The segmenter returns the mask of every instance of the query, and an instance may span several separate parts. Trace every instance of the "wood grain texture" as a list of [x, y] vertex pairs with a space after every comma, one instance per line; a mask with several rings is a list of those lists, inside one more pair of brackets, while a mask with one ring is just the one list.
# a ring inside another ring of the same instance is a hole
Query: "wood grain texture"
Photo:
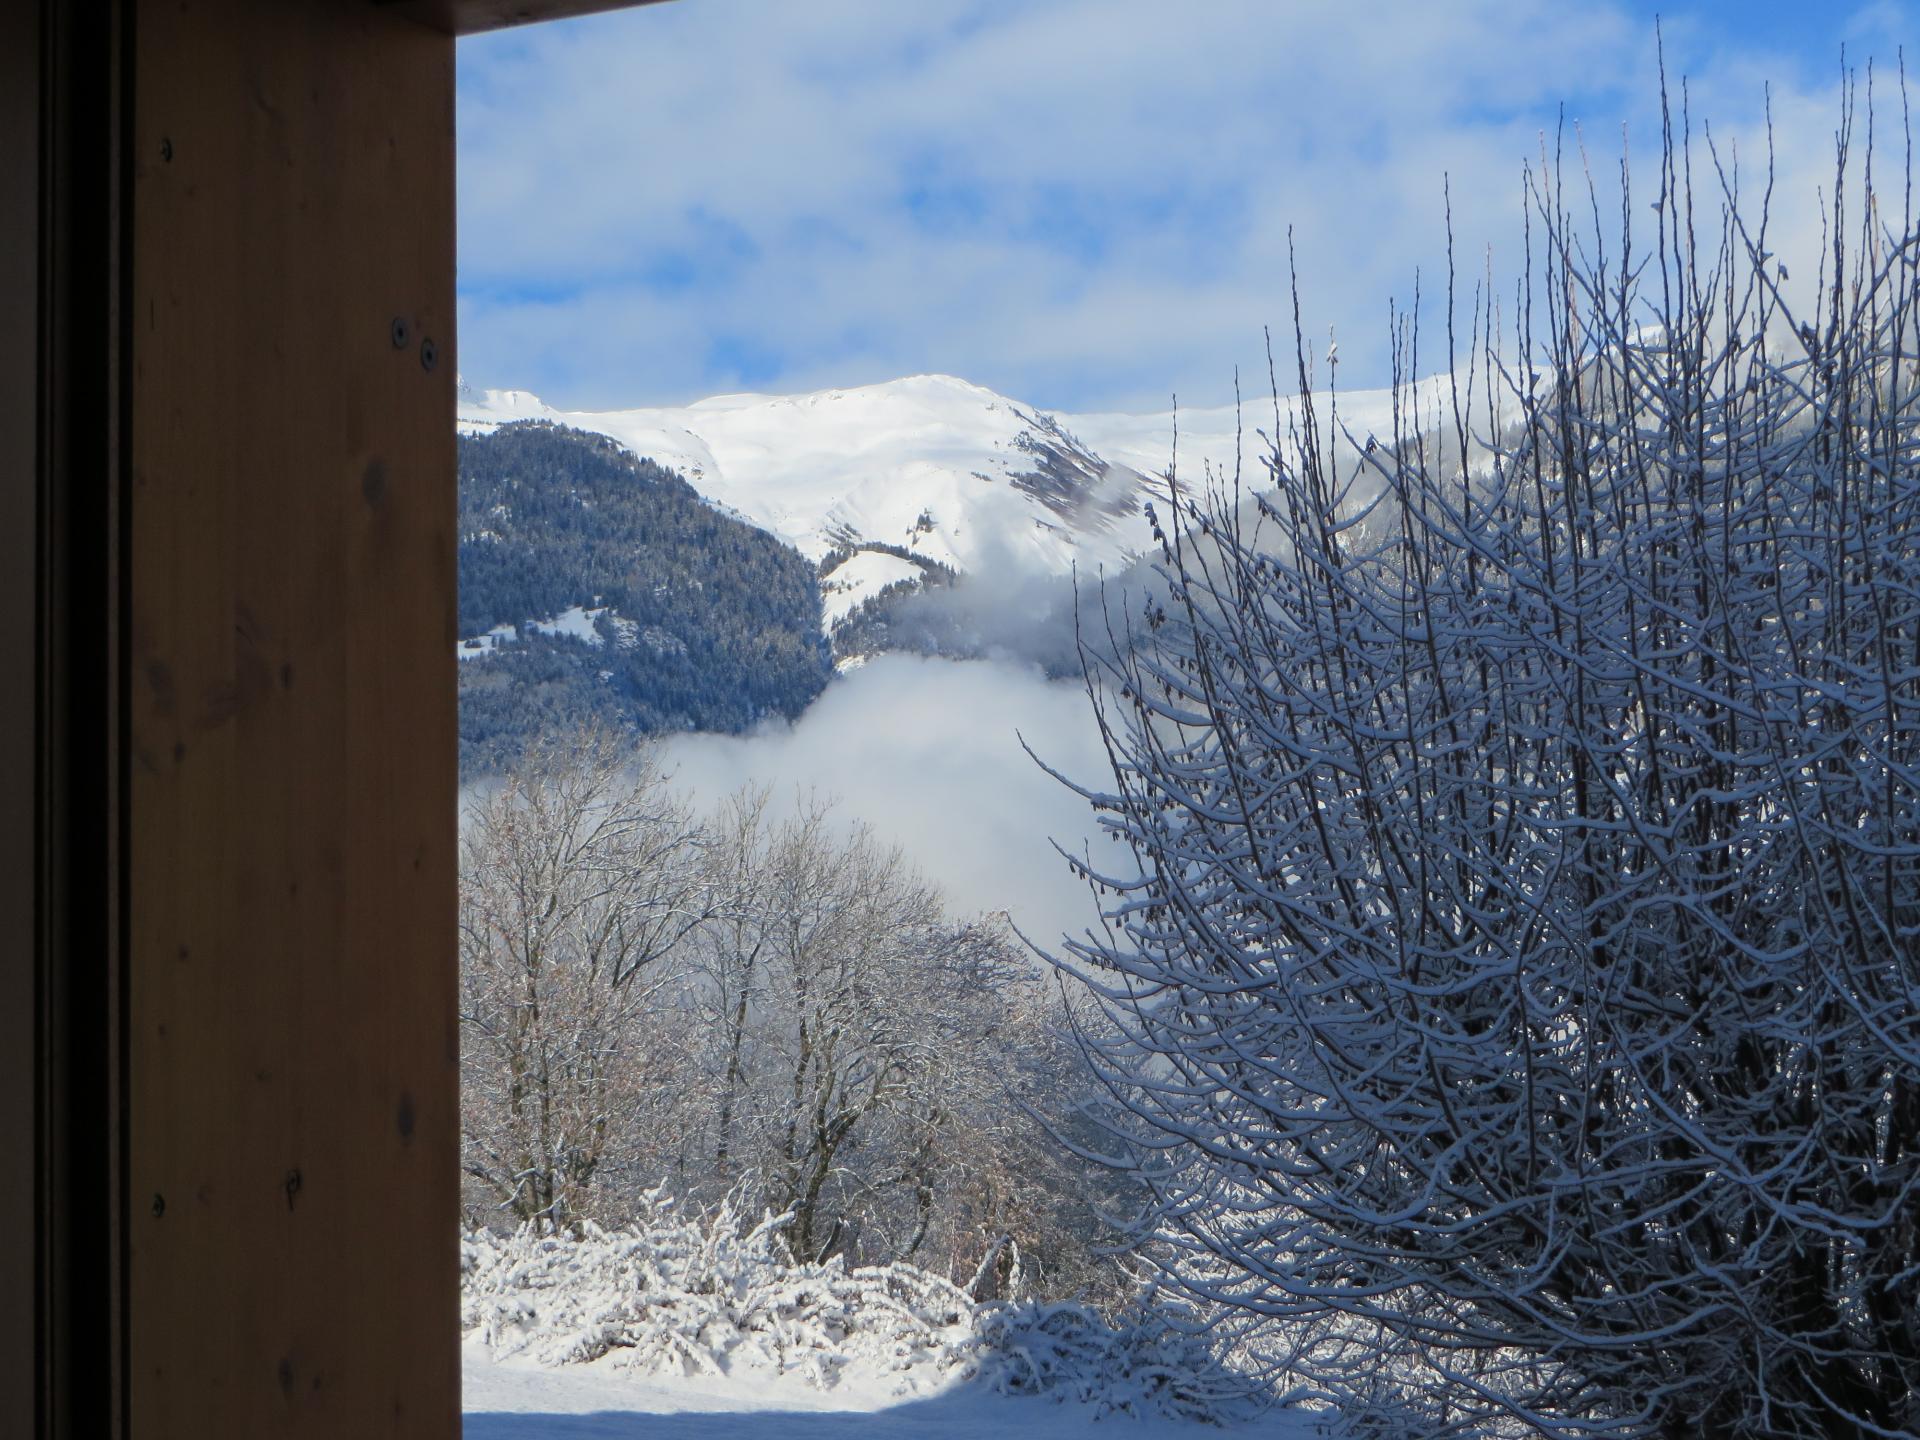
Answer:
[[549, 20], [568, 18], [655, 3], [660, 0], [374, 0], [379, 4], [449, 34], [464, 35]]
[[130, 1415], [135, 1438], [457, 1436], [454, 523], [454, 60], [452, 39], [360, 0], [158, 0], [140, 5], [135, 35], [132, 327], [130, 945]]

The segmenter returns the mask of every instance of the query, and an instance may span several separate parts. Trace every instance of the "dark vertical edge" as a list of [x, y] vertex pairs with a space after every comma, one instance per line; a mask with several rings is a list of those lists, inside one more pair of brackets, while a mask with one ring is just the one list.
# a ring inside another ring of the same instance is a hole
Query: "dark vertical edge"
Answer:
[[9, 619], [0, 629], [0, 889], [0, 994], [9, 998], [0, 1008], [0, 1150], [13, 1161], [0, 1169], [0, 1435], [34, 1434], [36, 1303], [36, 1167], [19, 1159], [34, 1156], [37, 1112], [34, 916], [34, 757], [36, 648], [34, 638], [37, 491], [39, 178], [41, 18], [37, 4], [0, 5], [0, 152], [10, 159], [0, 170], [0, 615]]
[[127, 471], [120, 302], [125, 270], [122, 128], [126, 123], [124, 46], [131, 3], [72, 5], [46, 0], [42, 6], [35, 663], [36, 1279], [36, 1422], [46, 1440], [124, 1434], [124, 1082], [121, 813], [125, 652], [119, 533]]
[[109, 1192], [112, 1254], [110, 1355], [118, 1381], [113, 1395], [113, 1435], [124, 1440], [131, 1434], [130, 1257], [131, 1034], [130, 850], [126, 840], [130, 811], [131, 721], [130, 692], [132, 551], [127, 539], [132, 499], [133, 315], [133, 227], [136, 119], [135, 0], [117, 0], [105, 8], [111, 12], [114, 108], [110, 236], [114, 277], [109, 319], [114, 349], [111, 364], [113, 422], [109, 434], [110, 481], [106, 563], [112, 585], [106, 664], [107, 706], [115, 732], [105, 752], [113, 794], [106, 860], [112, 896], [107, 975], [113, 997], [108, 1040], [113, 1058]]

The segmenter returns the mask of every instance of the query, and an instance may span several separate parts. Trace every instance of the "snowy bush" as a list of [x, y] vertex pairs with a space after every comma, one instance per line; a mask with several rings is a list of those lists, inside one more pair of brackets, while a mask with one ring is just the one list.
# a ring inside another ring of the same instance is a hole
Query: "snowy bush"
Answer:
[[[1268, 487], [1180, 486], [1160, 522], [1162, 587], [1128, 625], [1150, 646], [1112, 645], [1091, 693], [1113, 761], [1114, 788], [1090, 797], [1139, 866], [1101, 877], [1111, 926], [1060, 957], [1104, 1002], [1111, 1029], [1088, 1037], [1115, 1101], [1107, 1123], [1157, 1201], [1146, 1223], [1174, 1280], [1206, 1302], [1279, 1322], [1286, 1371], [1372, 1426], [1420, 1414], [1433, 1434], [1788, 1437], [1920, 1436], [1920, 226], [1907, 184], [1864, 186], [1850, 107], [1820, 251], [1790, 258], [1810, 293], [1795, 295], [1768, 245], [1768, 195], [1743, 213], [1730, 163], [1714, 203], [1696, 203], [1691, 177], [1730, 157], [1669, 138], [1653, 184], [1656, 237], [1624, 236], [1581, 175], [1530, 177], [1537, 272], [1522, 278], [1515, 349], [1483, 291], [1450, 384], [1401, 387], [1390, 433], [1342, 436], [1337, 409], [1276, 399]], [[1620, 225], [1650, 208], [1621, 167]], [[1418, 374], [1415, 327], [1396, 335], [1401, 380]]]
[[788, 1214], [748, 1223], [730, 1203], [698, 1222], [678, 1215], [670, 1202], [655, 1192], [636, 1224], [614, 1231], [587, 1224], [579, 1237], [527, 1227], [508, 1235], [472, 1229], [462, 1241], [462, 1330], [499, 1358], [520, 1356], [551, 1365], [600, 1361], [656, 1373], [728, 1375], [747, 1370], [791, 1374], [825, 1390], [850, 1377], [889, 1382], [897, 1394], [922, 1393], [956, 1383], [979, 1383], [1003, 1392], [1076, 1400], [1108, 1411], [1218, 1421], [1256, 1408], [1255, 1388], [1217, 1363], [1205, 1342], [1168, 1315], [1147, 1315], [1116, 1325], [1082, 1304], [975, 1301], [965, 1287], [910, 1265], [848, 1267], [840, 1256], [822, 1263], [798, 1263], [784, 1243]]
[[1049, 1395], [1096, 1405], [1103, 1410], [1139, 1415], [1157, 1414], [1215, 1423], [1252, 1413], [1261, 1404], [1257, 1389], [1244, 1377], [1222, 1366], [1193, 1331], [1163, 1315], [1137, 1316], [1117, 1326], [1084, 1305], [1068, 1302], [1021, 1302], [980, 1305], [973, 1316], [972, 1364], [979, 1377], [1003, 1393]]

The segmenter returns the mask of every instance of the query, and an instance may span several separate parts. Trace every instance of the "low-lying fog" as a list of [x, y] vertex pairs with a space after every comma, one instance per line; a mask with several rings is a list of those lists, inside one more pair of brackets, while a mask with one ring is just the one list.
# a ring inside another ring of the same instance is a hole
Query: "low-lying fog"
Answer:
[[837, 799], [841, 815], [866, 821], [944, 889], [956, 914], [1006, 909], [1034, 942], [1051, 945], [1066, 931], [1077, 933], [1098, 919], [1097, 903], [1053, 847], [1053, 840], [1081, 854], [1091, 843], [1097, 860], [1116, 866], [1116, 846], [1098, 834], [1088, 804], [1039, 768], [1021, 747], [1021, 738], [1051, 766], [1083, 783], [1105, 788], [1106, 760], [1080, 683], [1046, 680], [1037, 667], [1004, 660], [948, 660], [888, 654], [838, 677], [795, 724], [770, 726], [748, 736], [687, 735], [665, 742], [664, 763], [704, 808], [744, 783], [768, 784], [786, 806], [808, 790]]

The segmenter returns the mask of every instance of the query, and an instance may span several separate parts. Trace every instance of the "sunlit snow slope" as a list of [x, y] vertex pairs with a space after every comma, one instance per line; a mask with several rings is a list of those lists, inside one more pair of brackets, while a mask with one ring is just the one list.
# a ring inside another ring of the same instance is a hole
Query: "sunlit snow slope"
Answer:
[[811, 558], [845, 557], [823, 577], [833, 616], [843, 614], [876, 589], [914, 577], [916, 559], [966, 574], [996, 568], [1048, 575], [1115, 564], [1139, 549], [1146, 533], [1138, 512], [1148, 480], [1132, 465], [1110, 464], [1075, 436], [1071, 424], [951, 376], [918, 376], [872, 386], [786, 397], [743, 395], [716, 397], [689, 406], [594, 413], [556, 411], [526, 392], [461, 390], [461, 428], [477, 432], [515, 419], [546, 419], [611, 436], [633, 453], [680, 471], [703, 496], [788, 540]]
[[[1060, 575], [1115, 567], [1144, 549], [1150, 536], [1140, 512], [1173, 458], [1177, 419], [1180, 475], [1232, 474], [1236, 452], [1254, 460], [1277, 422], [1272, 400], [1155, 415], [1053, 415], [952, 376], [924, 375], [863, 387], [790, 396], [728, 395], [681, 407], [592, 412], [559, 412], [525, 391], [460, 388], [459, 424], [477, 433], [517, 419], [543, 419], [610, 436], [636, 455], [678, 471], [707, 499], [776, 534], [822, 563], [828, 628], [885, 587], [913, 582], [929, 564], [965, 574]], [[1391, 392], [1341, 395], [1338, 421], [1360, 443], [1374, 430], [1390, 433]], [[1441, 394], [1434, 379], [1421, 383], [1420, 409], [1431, 409]], [[1277, 419], [1283, 432], [1293, 423], [1295, 401], [1281, 400]], [[1323, 426], [1327, 425], [1326, 396], [1316, 396]]]

